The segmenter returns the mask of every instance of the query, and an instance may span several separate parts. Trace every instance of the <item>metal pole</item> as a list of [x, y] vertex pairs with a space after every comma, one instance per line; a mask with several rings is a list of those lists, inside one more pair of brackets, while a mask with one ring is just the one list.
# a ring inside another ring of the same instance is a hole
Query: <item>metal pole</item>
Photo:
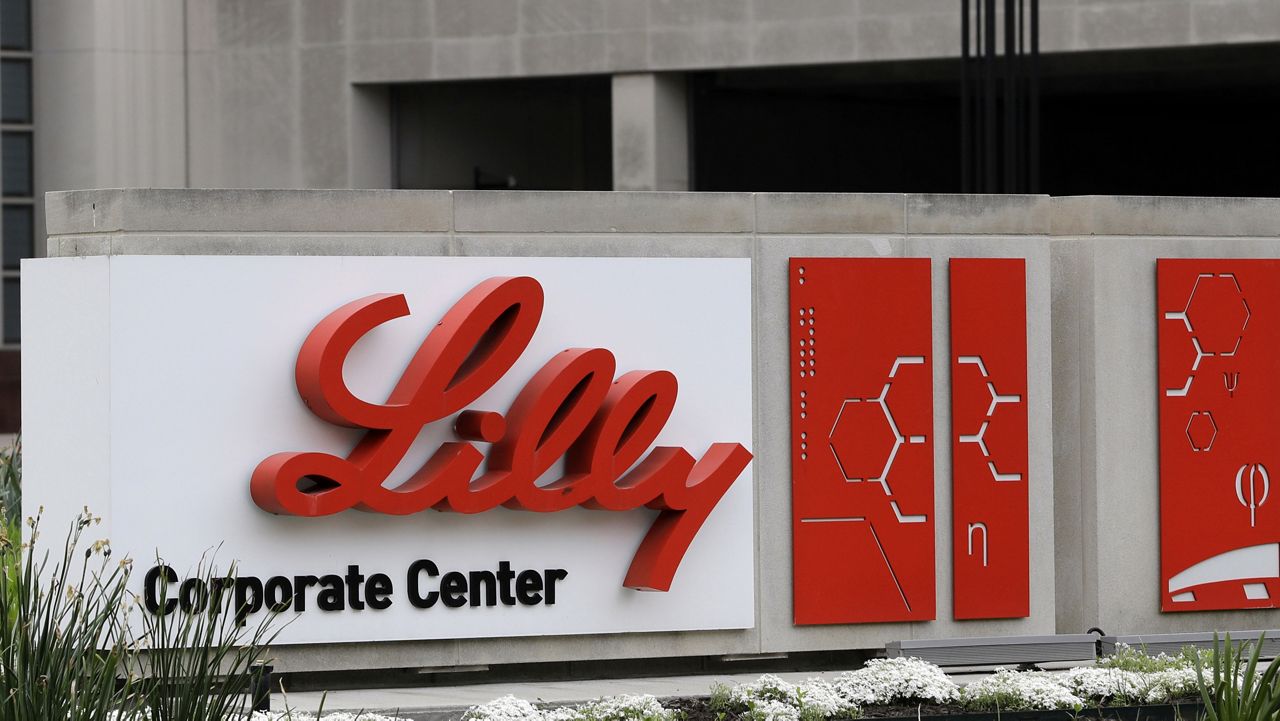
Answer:
[[1016, 192], [1015, 186], [1016, 150], [1015, 140], [1016, 132], [1016, 75], [1015, 71], [1016, 53], [1016, 19], [1015, 0], [1005, 0], [1004, 7], [1004, 123], [1004, 169], [1003, 188], [1006, 193]]
[[969, 0], [961, 0], [962, 18], [961, 26], [962, 40], [962, 49], [960, 103], [961, 165], [961, 190], [965, 193], [971, 192], [971, 175], [970, 116], [969, 84], [968, 80], [970, 59]]
[[1030, 66], [1029, 70], [1030, 82], [1029, 139], [1029, 160], [1028, 164], [1029, 184], [1029, 193], [1040, 193], [1040, 127], [1039, 48], [1039, 0], [1030, 0]]
[[995, 35], [996, 29], [995, 14], [996, 0], [985, 0], [984, 34], [986, 43], [984, 58], [985, 69], [984, 76], [984, 89], [986, 94], [984, 100], [984, 181], [982, 192], [990, 193], [998, 192], [996, 158], [997, 153], [996, 136], [996, 81], [995, 74], [996, 54]]

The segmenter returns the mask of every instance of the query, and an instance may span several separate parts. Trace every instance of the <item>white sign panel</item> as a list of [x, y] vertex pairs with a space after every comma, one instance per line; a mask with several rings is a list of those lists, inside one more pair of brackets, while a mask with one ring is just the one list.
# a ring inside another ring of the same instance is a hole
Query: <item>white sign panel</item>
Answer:
[[[223, 566], [235, 560], [243, 597], [289, 608], [282, 642], [301, 643], [743, 628], [754, 626], [752, 475], [749, 459], [752, 425], [750, 263], [745, 259], [679, 259], [119, 256], [28, 261], [23, 265], [23, 359], [26, 511], [46, 505], [46, 539], [83, 504], [103, 516], [113, 548], [134, 558], [133, 589], [142, 596], [165, 583], [173, 599], [203, 555]], [[625, 496], [627, 466], [652, 485], [651, 501]], [[733, 476], [723, 496], [688, 490], [717, 472]], [[660, 423], [669, 375], [634, 371], [669, 371], [679, 385], [669, 419]], [[673, 556], [679, 563], [665, 592], [630, 589], [660, 585]], [[556, 512], [489, 508], [502, 502]], [[556, 511], [558, 492], [573, 506]], [[449, 334], [466, 352], [438, 340]], [[710, 510], [700, 528], [691, 516]], [[494, 278], [530, 278], [514, 285]]]

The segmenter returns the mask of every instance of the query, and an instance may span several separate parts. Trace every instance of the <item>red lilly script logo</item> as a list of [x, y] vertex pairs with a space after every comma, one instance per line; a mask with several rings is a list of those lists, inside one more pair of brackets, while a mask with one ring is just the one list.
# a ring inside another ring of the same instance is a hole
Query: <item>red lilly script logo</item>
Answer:
[[[667, 591], [686, 550], [710, 513], [750, 461], [751, 453], [738, 443], [715, 443], [698, 461], [682, 447], [656, 447], [640, 460], [670, 418], [676, 400], [677, 380], [669, 371], [631, 371], [614, 379], [615, 359], [609, 350], [573, 348], [557, 353], [528, 381], [505, 414], [465, 409], [504, 376], [528, 346], [542, 314], [544, 292], [536, 279], [517, 277], [484, 280], [456, 303], [424, 340], [384, 404], [369, 403], [356, 397], [343, 382], [343, 364], [358, 339], [380, 324], [409, 314], [406, 298], [399, 294], [374, 294], [339, 307], [314, 328], [299, 351], [295, 372], [298, 391], [309, 409], [327, 422], [368, 431], [346, 458], [315, 452], [281, 452], [264, 459], [252, 474], [251, 491], [256, 505], [272, 513], [316, 517], [353, 509], [403, 516], [428, 509], [464, 513], [479, 513], [498, 507], [553, 513], [575, 506], [621, 512], [645, 506], [660, 511], [633, 558], [624, 587]], [[425, 426], [457, 413], [453, 428], [460, 441], [444, 443], [416, 473], [393, 489], [382, 486]], [[535, 482], [563, 456], [565, 475], [546, 486]], [[471, 441], [491, 443], [484, 472], [475, 477], [486, 457]]]

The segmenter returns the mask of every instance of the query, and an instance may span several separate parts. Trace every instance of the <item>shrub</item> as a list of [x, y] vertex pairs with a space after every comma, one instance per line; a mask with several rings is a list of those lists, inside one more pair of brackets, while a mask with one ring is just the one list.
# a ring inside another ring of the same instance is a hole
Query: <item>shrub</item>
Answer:
[[850, 702], [861, 706], [870, 705], [930, 703], [937, 704], [948, 704], [959, 698], [959, 687], [936, 665], [915, 657], [900, 657], [896, 658], [869, 660], [863, 668], [841, 674], [834, 684], [837, 691]]
[[1063, 710], [1081, 710], [1085, 703], [1059, 683], [1049, 674], [1042, 672], [1019, 672], [1000, 669], [992, 675], [969, 684], [964, 690], [963, 702], [966, 707], [979, 711]]

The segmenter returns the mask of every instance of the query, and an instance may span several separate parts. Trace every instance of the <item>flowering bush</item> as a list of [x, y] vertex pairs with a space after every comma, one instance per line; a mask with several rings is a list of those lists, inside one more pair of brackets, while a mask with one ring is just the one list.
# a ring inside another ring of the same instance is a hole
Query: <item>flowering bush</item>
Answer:
[[959, 687], [937, 666], [921, 659], [910, 657], [869, 660], [863, 668], [841, 674], [834, 684], [840, 695], [852, 703], [861, 706], [900, 703], [922, 703], [946, 704], [957, 700], [960, 694]]
[[974, 710], [993, 711], [1043, 710], [1081, 710], [1085, 705], [1082, 699], [1069, 691], [1050, 674], [1042, 672], [1018, 672], [1000, 669], [990, 676], [972, 683], [964, 689], [963, 700], [965, 706]]
[[541, 710], [527, 701], [508, 695], [471, 708], [463, 715], [463, 721], [676, 721], [678, 712], [664, 708], [653, 695], [624, 695], [600, 698], [578, 706], [570, 706]]
[[843, 696], [835, 686], [820, 679], [810, 679], [799, 684], [792, 684], [767, 673], [755, 682], [741, 684], [729, 690], [725, 710], [738, 711], [748, 718], [758, 721], [795, 721], [799, 719], [858, 718], [860, 714], [857, 703]]

